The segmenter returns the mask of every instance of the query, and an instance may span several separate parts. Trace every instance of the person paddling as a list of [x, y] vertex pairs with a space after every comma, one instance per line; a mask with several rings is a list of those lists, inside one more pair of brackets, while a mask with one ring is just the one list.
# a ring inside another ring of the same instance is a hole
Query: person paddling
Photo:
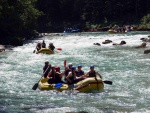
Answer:
[[46, 61], [42, 71], [42, 73], [45, 79], [46, 77], [47, 79], [47, 76], [51, 69], [51, 64], [48, 63], [50, 62]]
[[43, 39], [42, 45], [41, 43], [42, 48], [46, 48], [46, 44], [44, 40]]
[[41, 48], [41, 43], [39, 41], [36, 46], [37, 51], [39, 51]]
[[48, 48], [54, 52], [55, 46], [54, 47], [53, 43], [50, 43]]
[[80, 65], [78, 65], [77, 76], [78, 77], [82, 76], [83, 74], [84, 76], [84, 71], [82, 70], [82, 66]]
[[58, 66], [55, 67], [56, 72], [55, 77], [55, 83], [63, 83], [63, 81], [61, 81], [62, 75], [62, 73], [60, 71], [60, 67]]
[[91, 65], [90, 67], [90, 71], [85, 74], [84, 77], [96, 77], [97, 74], [102, 80], [102, 77], [98, 72], [94, 70], [94, 65]]
[[62, 72], [62, 76], [61, 80], [65, 83], [67, 83], [67, 81], [66, 77], [68, 76], [69, 72], [71, 72], [71, 69], [73, 65], [71, 64], [73, 63], [69, 63], [68, 66], [65, 66], [65, 70]]
[[82, 80], [83, 79], [81, 75], [81, 77], [77, 77], [76, 67], [74, 66], [72, 66], [71, 71], [72, 72], [69, 72], [68, 76], [66, 78], [68, 82], [68, 84], [73, 84], [78, 82]]
[[56, 73], [55, 66], [50, 67], [53, 69], [48, 73], [47, 79], [48, 77], [48, 80], [49, 78], [48, 83], [51, 84], [55, 83], [55, 75]]

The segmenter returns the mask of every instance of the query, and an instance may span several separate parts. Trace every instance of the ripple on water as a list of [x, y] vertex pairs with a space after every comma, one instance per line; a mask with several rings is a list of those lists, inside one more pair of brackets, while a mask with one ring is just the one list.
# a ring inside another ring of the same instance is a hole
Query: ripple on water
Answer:
[[[143, 55], [143, 49], [135, 49], [134, 47], [141, 44], [140, 38], [146, 37], [149, 35], [147, 32], [141, 33], [134, 32], [127, 34], [116, 34], [114, 35], [103, 32], [99, 33], [89, 33], [69, 34], [57, 36], [49, 36], [37, 39], [25, 44], [20, 47], [16, 47], [11, 51], [0, 55], [0, 73], [1, 77], [0, 82], [0, 112], [13, 113], [22, 112], [41, 113], [56, 113], [75, 112], [84, 111], [90, 113], [108, 112], [112, 113], [121, 112], [150, 112], [150, 107], [149, 109], [150, 101], [149, 103], [150, 98], [149, 93], [150, 93], [149, 82], [150, 81], [149, 74], [150, 73], [149, 66], [150, 62], [149, 55]], [[104, 91], [97, 93], [85, 93], [71, 92], [41, 91], [38, 89], [35, 91], [32, 90], [33, 85], [38, 82], [42, 74], [42, 67], [44, 66], [44, 62], [47, 61], [54, 65], [60, 65], [61, 71], [65, 70], [63, 65], [64, 60], [67, 60], [67, 64], [71, 62], [76, 66], [80, 64], [83, 66], [83, 70], [86, 72], [88, 71], [91, 64], [95, 65], [95, 69], [103, 76], [103, 80], [108, 80], [113, 81], [113, 85], [104, 84]], [[38, 54], [34, 54], [33, 51], [37, 42], [45, 40], [46, 44], [53, 42], [57, 48], [62, 48], [59, 54], [52, 55]], [[127, 44], [122, 46], [113, 46], [112, 43], [108, 44], [102, 44], [102, 42], [107, 39], [110, 39], [114, 42], [118, 43], [122, 40], [126, 40]], [[101, 44], [101, 46], [96, 46], [92, 44], [97, 42]]]

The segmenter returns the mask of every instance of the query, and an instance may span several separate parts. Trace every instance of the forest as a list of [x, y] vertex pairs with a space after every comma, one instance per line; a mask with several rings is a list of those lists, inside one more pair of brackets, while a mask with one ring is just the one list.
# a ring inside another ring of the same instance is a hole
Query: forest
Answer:
[[87, 31], [92, 28], [101, 30], [103, 28], [107, 27], [111, 27], [116, 24], [120, 26], [127, 25], [133, 25], [137, 27], [142, 30], [150, 30], [150, 1], [148, 0], [91, 0], [0, 0], [0, 44], [17, 45], [22, 45], [24, 40], [28, 40], [28, 39], [36, 37], [38, 33], [47, 32], [51, 33], [58, 32], [63, 32], [64, 28], [75, 26], [79, 27], [83, 31]]

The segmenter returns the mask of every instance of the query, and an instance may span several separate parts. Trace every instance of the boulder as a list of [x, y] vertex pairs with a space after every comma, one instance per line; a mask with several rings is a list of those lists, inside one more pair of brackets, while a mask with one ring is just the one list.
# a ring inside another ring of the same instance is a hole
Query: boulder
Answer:
[[95, 43], [92, 45], [96, 45], [101, 46], [101, 44], [99, 43]]
[[105, 40], [105, 41], [101, 43], [106, 44], [113, 42], [110, 40]]
[[144, 53], [145, 54], [149, 54], [150, 52], [150, 48], [149, 50], [145, 50]]

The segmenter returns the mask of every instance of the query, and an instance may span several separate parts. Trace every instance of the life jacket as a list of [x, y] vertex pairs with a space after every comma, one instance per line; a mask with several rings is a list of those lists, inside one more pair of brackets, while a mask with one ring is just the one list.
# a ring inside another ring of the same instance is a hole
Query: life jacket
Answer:
[[61, 79], [60, 74], [56, 72], [55, 75], [55, 83], [62, 83]]
[[65, 76], [69, 76], [68, 75], [71, 70], [72, 69], [67, 69], [69, 70], [65, 71]]
[[89, 77], [96, 77], [96, 72], [95, 71], [93, 72], [89, 71]]
[[77, 73], [77, 77], [81, 77], [79, 76], [84, 75], [84, 71], [83, 70], [75, 72]]
[[53, 80], [55, 80], [55, 76], [56, 72], [52, 70], [51, 72], [52, 72], [51, 76]]
[[46, 44], [44, 43], [42, 43], [42, 48], [46, 48]]
[[77, 76], [77, 71], [76, 71], [74, 75], [74, 73], [72, 73], [72, 77], [69, 78], [71, 79], [69, 80], [74, 81], [76, 78], [75, 74], [76, 74]]

